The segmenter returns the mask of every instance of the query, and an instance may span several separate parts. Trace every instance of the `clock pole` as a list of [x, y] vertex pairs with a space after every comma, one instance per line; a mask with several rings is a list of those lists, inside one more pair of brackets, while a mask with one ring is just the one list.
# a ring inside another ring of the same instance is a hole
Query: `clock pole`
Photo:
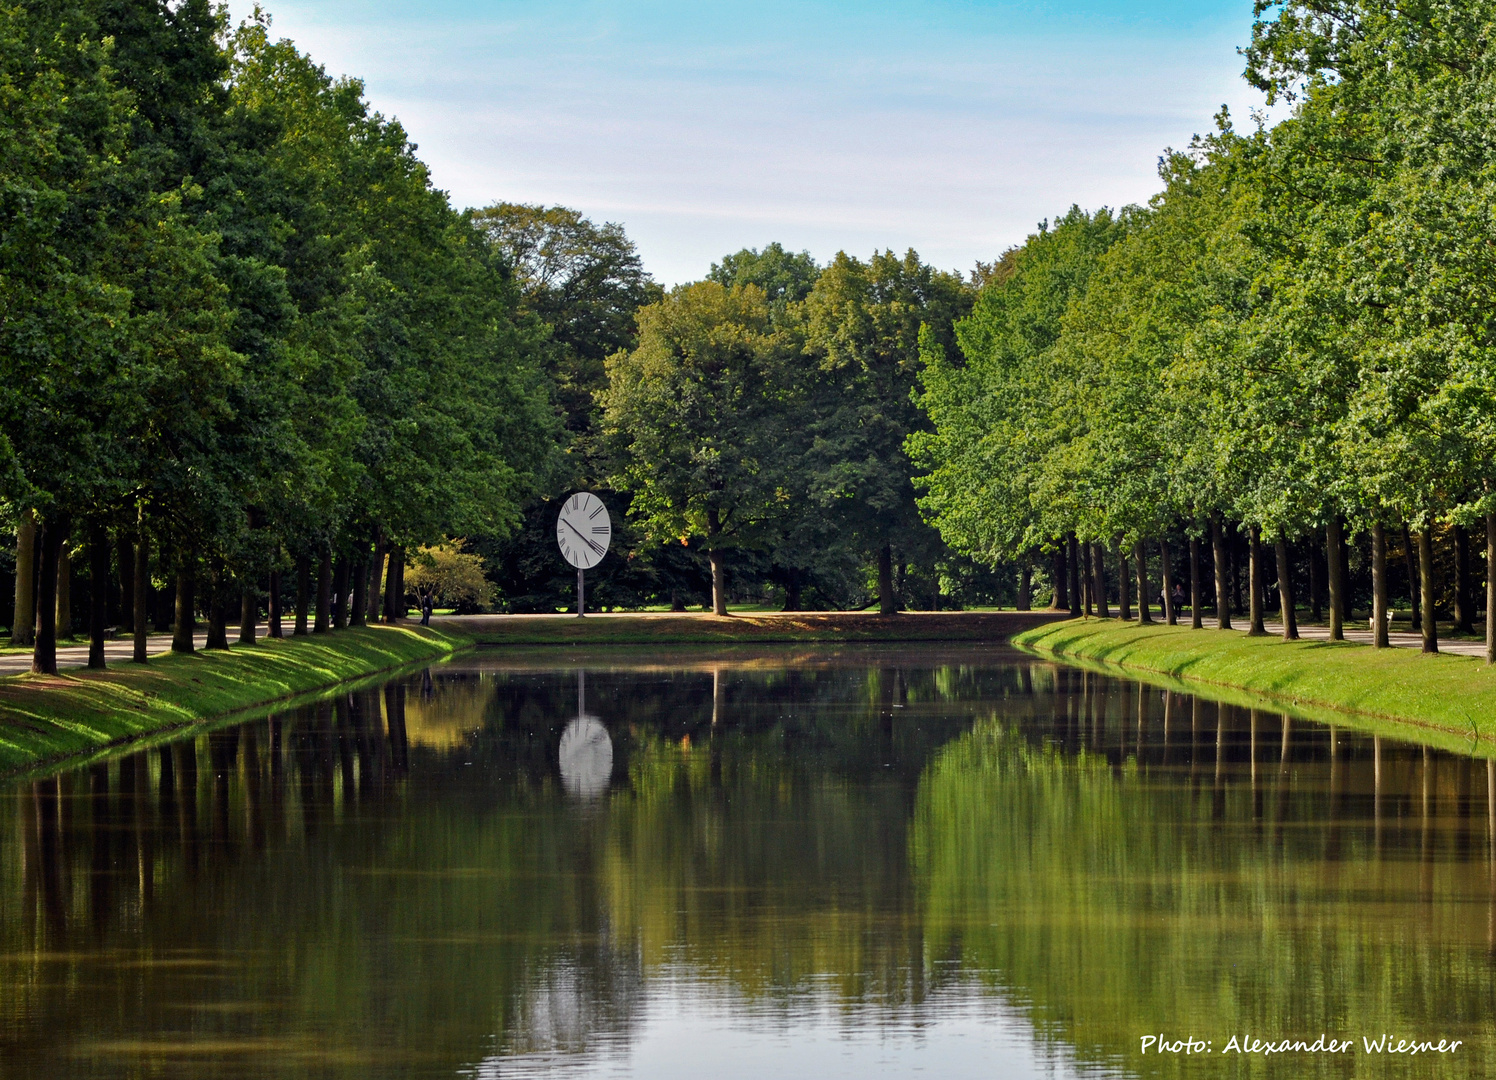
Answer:
[[582, 567], [578, 567], [577, 572], [577, 617], [584, 617], [584, 571]]

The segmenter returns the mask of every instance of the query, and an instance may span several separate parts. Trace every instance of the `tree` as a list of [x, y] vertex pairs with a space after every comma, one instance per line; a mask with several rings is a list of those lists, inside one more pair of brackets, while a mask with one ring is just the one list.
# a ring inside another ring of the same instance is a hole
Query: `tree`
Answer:
[[875, 558], [881, 611], [888, 614], [898, 610], [893, 560], [933, 562], [938, 550], [939, 538], [922, 520], [916, 504], [906, 440], [928, 424], [911, 397], [922, 362], [921, 337], [938, 348], [953, 343], [953, 324], [970, 310], [973, 295], [959, 277], [924, 265], [913, 250], [900, 257], [891, 252], [876, 252], [867, 264], [840, 252], [817, 278], [798, 314], [804, 325], [805, 349], [817, 366], [805, 483], [812, 502], [841, 540]]
[[464, 540], [453, 540], [444, 543], [421, 547], [412, 557], [406, 579], [406, 585], [420, 595], [430, 595], [436, 605], [455, 608], [460, 614], [481, 611], [493, 602], [493, 586], [486, 578], [481, 556], [463, 551]]
[[702, 544], [711, 560], [713, 612], [727, 615], [726, 554], [730, 549], [765, 545], [792, 495], [785, 480], [798, 450], [796, 432], [798, 340], [771, 326], [766, 294], [755, 285], [725, 287], [712, 281], [678, 287], [639, 312], [639, 345], [607, 360], [608, 387], [601, 395], [605, 432], [617, 442], [619, 486], [633, 493], [630, 511], [654, 540]]
[[822, 271], [808, 251], [789, 253], [780, 243], [774, 242], [761, 249], [744, 249], [724, 257], [721, 263], [713, 263], [706, 279], [728, 287], [752, 284], [763, 290], [775, 319], [782, 318], [790, 306], [805, 300]]
[[578, 437], [593, 433], [597, 419], [596, 395], [605, 384], [604, 362], [609, 355], [635, 344], [635, 314], [642, 305], [659, 300], [662, 292], [645, 271], [634, 246], [618, 223], [595, 224], [577, 211], [559, 206], [500, 203], [470, 213], [470, 219], [507, 262], [519, 286], [522, 306], [548, 328], [546, 366], [553, 379], [568, 433]]
[[989, 274], [969, 316], [954, 325], [955, 347], [926, 334], [916, 402], [929, 418], [927, 427], [912, 432], [906, 445], [915, 466], [924, 472], [913, 481], [924, 492], [918, 506], [951, 547], [989, 565], [1017, 558], [1034, 549], [1055, 546], [1081, 528], [1081, 514], [1090, 504], [1090, 491], [1068, 492], [1049, 478], [1062, 467], [1069, 430], [1056, 420], [1076, 421], [1069, 402], [1075, 390], [1054, 355], [1068, 305], [1085, 290], [1102, 254], [1126, 233], [1129, 217], [1102, 210], [1091, 215], [1073, 207], [1063, 218], [1047, 223]]

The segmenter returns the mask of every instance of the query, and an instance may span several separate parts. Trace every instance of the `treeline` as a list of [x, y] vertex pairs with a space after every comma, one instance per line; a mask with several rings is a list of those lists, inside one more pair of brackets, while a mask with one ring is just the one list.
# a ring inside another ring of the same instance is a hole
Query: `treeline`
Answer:
[[536, 499], [519, 534], [502, 542], [469, 538], [488, 559], [509, 611], [553, 611], [574, 602], [575, 575], [555, 555], [553, 498], [580, 486], [599, 492], [613, 511], [615, 552], [589, 575], [589, 597], [601, 605], [621, 607], [707, 605], [723, 613], [729, 601], [771, 604], [785, 609], [947, 607], [1026, 600], [1010, 566], [995, 569], [949, 548], [919, 513], [905, 441], [929, 423], [913, 401], [922, 332], [946, 343], [975, 300], [975, 283], [924, 264], [915, 253], [877, 252], [865, 260], [841, 253], [825, 265], [776, 243], [727, 255], [702, 280], [663, 291], [643, 276], [631, 246], [616, 225], [598, 228], [569, 210], [499, 205], [478, 215], [513, 262], [526, 304], [553, 327], [546, 370], [554, 372], [569, 442], [560, 480]]
[[1417, 579], [1410, 606], [1431, 650], [1440, 612], [1470, 630], [1481, 567], [1470, 538], [1483, 530], [1495, 561], [1492, 179], [1490, 5], [1391, 10], [1356, 3], [1285, 6], [1254, 26], [1247, 77], [1292, 108], [1288, 120], [1242, 134], [1222, 113], [1215, 133], [1161, 159], [1164, 191], [1146, 207], [1065, 215], [968, 279], [888, 251], [818, 263], [775, 245], [727, 256], [702, 280], [665, 291], [649, 279], [624, 231], [562, 208], [506, 204], [460, 213], [432, 183], [399, 125], [369, 110], [357, 81], [333, 79], [256, 17], [233, 29], [203, 0], [138, 4], [72, 0], [0, 11], [0, 365], [0, 498], [17, 531], [13, 641], [33, 645], [36, 670], [54, 670], [58, 614], [70, 621], [69, 583], [83, 585], [95, 664], [111, 624], [133, 631], [140, 660], [153, 625], [188, 650], [200, 616], [211, 647], [227, 647], [227, 628], [314, 631], [405, 613], [410, 582], [460, 581], [463, 603], [537, 612], [569, 607], [575, 580], [553, 548], [555, 498], [582, 487], [601, 492], [618, 524], [613, 553], [591, 577], [594, 602], [617, 607], [758, 601], [790, 608], [944, 607], [1048, 598], [1077, 611], [1163, 598], [1171, 622], [1177, 585], [1193, 613], [1244, 609], [1255, 631], [1275, 604], [1291, 637], [1299, 601], [1328, 605], [1333, 636], [1365, 598], [1382, 643], [1392, 589]]
[[617, 489], [628, 492], [631, 518], [651, 542], [681, 545], [706, 558], [712, 607], [719, 614], [754, 581], [771, 584], [782, 607], [863, 607], [875, 602], [883, 612], [990, 597], [1001, 590], [977, 565], [948, 549], [918, 511], [905, 441], [927, 423], [912, 399], [922, 340], [952, 341], [953, 326], [970, 311], [975, 292], [961, 276], [934, 270], [909, 253], [878, 252], [866, 261], [841, 253], [825, 267], [776, 245], [739, 252], [714, 265], [706, 281], [678, 286], [637, 313], [638, 343], [607, 358], [606, 383], [598, 392], [600, 445]]
[[140, 661], [150, 626], [175, 626], [175, 648], [191, 651], [196, 617], [206, 615], [208, 647], [224, 647], [230, 620], [252, 642], [262, 608], [279, 635], [283, 597], [291, 602], [297, 632], [405, 612], [404, 552], [451, 535], [506, 533], [559, 456], [559, 429], [542, 352], [547, 328], [524, 308], [507, 260], [472, 216], [457, 213], [432, 183], [399, 125], [368, 110], [358, 81], [333, 79], [287, 42], [273, 40], [261, 15], [230, 31], [221, 9], [202, 0], [175, 3], [62, 0], [0, 9], [0, 364], [4, 364], [0, 490], [17, 531], [13, 642], [34, 644], [34, 671], [55, 671], [56, 613], [68, 611], [69, 557], [86, 560], [92, 666], [102, 666], [106, 619], [132, 627]]
[[506, 204], [459, 213], [434, 186], [399, 124], [370, 110], [357, 80], [333, 78], [256, 16], [235, 28], [206, 0], [122, 4], [107, 0], [61, 0], [0, 11], [0, 366], [0, 502], [15, 531], [12, 643], [32, 647], [35, 671], [54, 672], [56, 639], [87, 625], [94, 667], [112, 630], [133, 633], [135, 659], [146, 660], [148, 632], [173, 632], [173, 649], [190, 651], [201, 619], [209, 649], [256, 638], [404, 617], [412, 591], [437, 591], [449, 603], [537, 612], [570, 606], [574, 579], [553, 548], [555, 499], [579, 487], [602, 491], [621, 526], [591, 593], [597, 603], [626, 607], [751, 600], [793, 607], [936, 606], [1015, 598], [1011, 578], [948, 548], [917, 510], [905, 438], [929, 424], [911, 400], [923, 332], [946, 345], [976, 296], [972, 284], [891, 252], [823, 265], [775, 246], [726, 257], [705, 281], [666, 292], [649, 279], [624, 231], [563, 208]]
[[[1248, 80], [1291, 109], [1284, 121], [1243, 134], [1222, 112], [1214, 134], [1160, 160], [1164, 191], [1145, 207], [1065, 215], [1000, 260], [950, 347], [931, 334], [925, 341], [919, 400], [934, 428], [910, 436], [925, 511], [951, 545], [982, 560], [1032, 559], [1050, 568], [1059, 606], [1107, 608], [1107, 571], [1126, 611], [1131, 580], [1146, 598], [1187, 590], [1195, 620], [1208, 604], [1229, 624], [1237, 558], [1247, 565], [1249, 630], [1262, 633], [1264, 609], [1275, 602], [1291, 639], [1297, 602], [1326, 588], [1331, 636], [1340, 638], [1354, 598], [1348, 554], [1359, 547], [1376, 642], [1385, 646], [1390, 597], [1405, 566], [1418, 587], [1409, 599], [1427, 651], [1437, 649], [1435, 615], [1452, 609], [1459, 629], [1469, 631], [1481, 567], [1471, 563], [1470, 536], [1484, 534], [1487, 566], [1496, 571], [1496, 355], [1493, 350], [1496, 232], [1491, 219], [1496, 160], [1488, 113], [1495, 97], [1492, 5], [1435, 3], [1410, 8], [1335, 0], [1265, 8], [1246, 51]], [[1496, 604], [1487, 595], [1488, 648], [1496, 645]], [[1453, 563], [1454, 588], [1440, 588], [1439, 563]]]

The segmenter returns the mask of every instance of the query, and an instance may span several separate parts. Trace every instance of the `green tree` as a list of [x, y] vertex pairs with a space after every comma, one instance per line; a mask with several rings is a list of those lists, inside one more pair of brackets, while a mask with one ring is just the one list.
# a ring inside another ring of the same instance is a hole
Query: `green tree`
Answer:
[[1055, 357], [1066, 309], [1085, 289], [1103, 253], [1126, 233], [1129, 217], [1102, 210], [1090, 215], [1074, 207], [1061, 219], [1047, 223], [989, 274], [969, 316], [956, 324], [954, 336], [959, 349], [926, 334], [916, 402], [929, 418], [926, 427], [911, 432], [907, 445], [915, 466], [924, 471], [914, 481], [923, 492], [919, 506], [951, 547], [990, 565], [1054, 544], [1083, 528], [1080, 515], [1090, 505], [1085, 492], [1068, 492], [1049, 480], [1074, 431], [1058, 421], [1077, 421], [1070, 407], [1076, 389]]
[[727, 615], [726, 552], [733, 548], [764, 546], [792, 496], [786, 481], [796, 454], [797, 340], [772, 326], [766, 295], [755, 285], [726, 287], [712, 281], [678, 287], [639, 313], [639, 345], [633, 350], [614, 354], [607, 362], [608, 388], [600, 395], [606, 432], [618, 441], [620, 487], [633, 493], [630, 511], [655, 541], [700, 542], [711, 562], [713, 611]]
[[959, 276], [932, 269], [911, 250], [900, 258], [890, 251], [877, 253], [866, 263], [840, 252], [817, 278], [799, 313], [804, 329], [806, 352], [817, 365], [805, 483], [817, 512], [826, 514], [837, 539], [876, 560], [880, 610], [890, 614], [899, 608], [893, 562], [934, 561], [939, 541], [917, 509], [905, 441], [929, 424], [912, 399], [922, 361], [921, 335], [938, 347], [953, 342], [953, 325], [970, 310], [973, 295]]
[[797, 253], [789, 252], [777, 241], [760, 250], [746, 248], [724, 257], [721, 263], [713, 263], [706, 279], [728, 287], [752, 284], [763, 290], [775, 319], [782, 318], [790, 305], [798, 303], [807, 297], [819, 276], [821, 269], [807, 250]]

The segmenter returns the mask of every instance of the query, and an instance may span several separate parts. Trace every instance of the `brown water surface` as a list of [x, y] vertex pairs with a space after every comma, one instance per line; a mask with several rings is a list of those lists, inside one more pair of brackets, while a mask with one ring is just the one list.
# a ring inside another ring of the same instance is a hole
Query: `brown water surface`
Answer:
[[[1485, 758], [1455, 756], [1059, 667], [999, 647], [487, 652], [282, 714], [0, 788], [0, 1075], [7, 1077], [579, 1077], [1496, 1076], [1496, 768]], [[1232, 1054], [1229, 1040], [1318, 1039], [1351, 1040], [1349, 1053]], [[1364, 1048], [1380, 1036], [1462, 1043], [1453, 1053], [1387, 1054]], [[1193, 1055], [1141, 1052], [1143, 1036], [1204, 1043]]]

